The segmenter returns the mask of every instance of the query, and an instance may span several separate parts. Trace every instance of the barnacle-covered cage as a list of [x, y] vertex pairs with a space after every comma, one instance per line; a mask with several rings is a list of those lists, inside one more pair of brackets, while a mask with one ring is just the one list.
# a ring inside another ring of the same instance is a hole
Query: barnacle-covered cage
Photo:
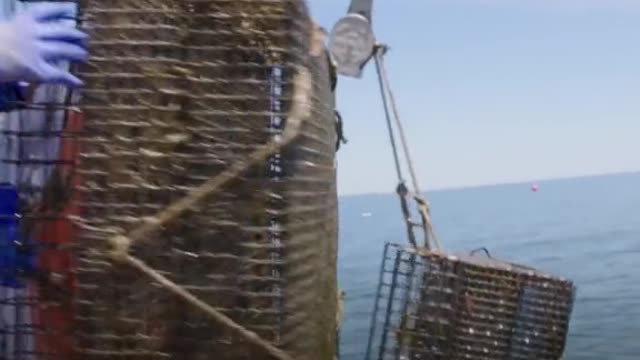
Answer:
[[[214, 311], [295, 359], [332, 359], [336, 351], [336, 256], [337, 224], [334, 153], [336, 144], [331, 73], [321, 38], [302, 0], [79, 0], [77, 21], [92, 36], [90, 62], [72, 69], [86, 84], [79, 93], [57, 86], [39, 86], [27, 103], [16, 102], [22, 109], [3, 114], [0, 140], [3, 175], [0, 197], [16, 200], [2, 203], [0, 265], [2, 272], [0, 343], [1, 359], [264, 359], [273, 358], [254, 340], [210, 314]], [[166, 280], [196, 298], [190, 302], [167, 289]], [[151, 276], [125, 260], [140, 262], [160, 278]], [[125, 239], [130, 247], [114, 249], [115, 239]]]
[[575, 289], [570, 281], [528, 268], [475, 254], [471, 256], [452, 256], [434, 252], [388, 244], [385, 248], [367, 355], [368, 359], [384, 360], [389, 359], [425, 360], [438, 359], [446, 360], [467, 359], [481, 360], [518, 359], [559, 360], [563, 355], [574, 298]]

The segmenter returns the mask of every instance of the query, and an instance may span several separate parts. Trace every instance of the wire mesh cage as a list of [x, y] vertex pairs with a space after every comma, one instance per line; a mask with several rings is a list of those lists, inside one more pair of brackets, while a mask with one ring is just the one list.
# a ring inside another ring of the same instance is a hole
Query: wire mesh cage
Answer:
[[385, 248], [368, 349], [367, 359], [476, 359], [480, 360], [517, 359], [558, 360], [563, 354], [576, 290], [570, 281], [545, 274], [535, 270], [489, 258], [474, 256], [455, 257], [388, 244]]
[[[113, 259], [113, 236], [127, 236], [149, 225], [152, 229], [130, 246], [130, 255], [207, 306], [295, 358], [325, 360], [336, 356], [336, 266], [337, 212], [336, 207], [334, 102], [329, 66], [323, 44], [302, 0], [79, 0], [78, 24], [92, 36], [90, 62], [73, 69], [87, 84], [79, 94], [61, 87], [41, 86], [21, 109], [2, 115], [2, 159], [0, 265], [2, 272], [0, 342], [3, 359], [205, 359], [264, 359], [273, 358], [235, 330], [211, 319], [199, 308], [168, 291], [163, 282]], [[219, 185], [216, 191], [200, 192], [199, 199], [167, 218], [165, 210], [178, 208], [208, 183]], [[296, 106], [307, 110], [292, 136], [288, 133]]]

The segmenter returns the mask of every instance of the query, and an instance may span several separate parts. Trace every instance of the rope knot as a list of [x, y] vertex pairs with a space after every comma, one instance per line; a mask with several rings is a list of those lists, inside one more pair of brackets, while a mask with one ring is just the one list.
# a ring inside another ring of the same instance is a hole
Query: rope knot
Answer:
[[119, 262], [123, 262], [126, 258], [129, 252], [129, 249], [131, 244], [131, 240], [127, 237], [123, 235], [117, 235], [109, 239], [109, 242], [112, 248], [110, 254], [112, 259]]
[[405, 197], [409, 194], [409, 190], [404, 182], [400, 182], [397, 187], [396, 189], [396, 193], [400, 196], [404, 198]]

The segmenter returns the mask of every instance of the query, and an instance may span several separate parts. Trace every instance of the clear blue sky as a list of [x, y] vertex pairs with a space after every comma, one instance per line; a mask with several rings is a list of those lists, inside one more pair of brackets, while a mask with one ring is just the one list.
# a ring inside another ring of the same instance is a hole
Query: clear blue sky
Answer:
[[[430, 189], [640, 170], [640, 0], [375, 0], [374, 28], [378, 39], [391, 45], [387, 65], [403, 119], [408, 129], [413, 155], [423, 187]], [[392, 191], [396, 183], [374, 69], [371, 63], [362, 80], [340, 79], [338, 104], [345, 120], [346, 135], [350, 141], [339, 153], [339, 192], [343, 194]], [[316, 20], [328, 30], [346, 11], [349, 0], [311, 0], [309, 4]]]

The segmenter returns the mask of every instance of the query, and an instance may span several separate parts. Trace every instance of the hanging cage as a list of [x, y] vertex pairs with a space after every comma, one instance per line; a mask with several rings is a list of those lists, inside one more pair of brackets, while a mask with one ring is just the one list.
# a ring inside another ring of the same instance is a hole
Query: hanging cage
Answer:
[[[280, 358], [332, 360], [336, 351], [336, 277], [337, 205], [334, 161], [336, 141], [331, 73], [321, 37], [302, 0], [77, 0], [77, 24], [91, 35], [91, 59], [86, 65], [71, 65], [73, 72], [87, 83], [79, 93], [59, 86], [38, 86], [27, 102], [16, 102], [17, 110], [0, 115], [1, 186], [0, 265], [2, 271], [0, 341], [1, 359], [211, 359], [274, 359], [256, 343], [269, 344], [283, 352]], [[120, 249], [114, 239], [125, 239], [130, 246]]]
[[563, 355], [576, 290], [570, 281], [529, 268], [476, 254], [469, 256], [455, 256], [387, 243], [385, 247], [366, 360], [410, 360], [452, 360], [463, 359], [486, 360], [511, 359], [560, 360]]

